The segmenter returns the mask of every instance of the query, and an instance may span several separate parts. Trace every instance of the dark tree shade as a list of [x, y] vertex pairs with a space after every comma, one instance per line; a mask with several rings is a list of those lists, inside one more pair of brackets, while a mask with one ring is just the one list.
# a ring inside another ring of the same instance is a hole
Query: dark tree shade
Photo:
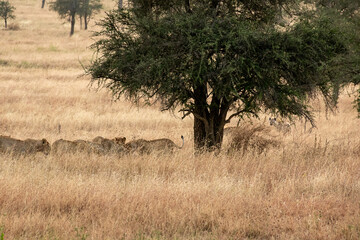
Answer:
[[[347, 69], [347, 63], [336, 60], [350, 57], [351, 40], [344, 27], [349, 23], [339, 21], [345, 17], [337, 13], [329, 14], [319, 8], [315, 10], [301, 9], [296, 0], [247, 1], [241, 0], [202, 0], [198, 1], [170, 0], [149, 1], [145, 0], [132, 0], [129, 8], [108, 13], [107, 17], [101, 22], [102, 30], [94, 34], [101, 39], [92, 46], [99, 54], [86, 71], [100, 87], [110, 88], [116, 99], [123, 95], [135, 102], [142, 99], [151, 104], [159, 100], [162, 104], [162, 110], [180, 109], [184, 116], [192, 115], [194, 119], [194, 141], [196, 150], [204, 149], [209, 150], [221, 147], [224, 126], [234, 117], [255, 116], [261, 111], [269, 111], [285, 116], [302, 116], [313, 122], [312, 114], [307, 104], [308, 98], [321, 94], [329, 107], [335, 106], [339, 87], [346, 82], [335, 69]], [[287, 24], [286, 18], [293, 18], [292, 24]]]
[[15, 7], [11, 6], [11, 4], [7, 0], [5, 1], [0, 1], [0, 17], [4, 19], [4, 24], [6, 29], [7, 27], [7, 23], [8, 19], [14, 19], [15, 17], [15, 15], [13, 14], [15, 10]]

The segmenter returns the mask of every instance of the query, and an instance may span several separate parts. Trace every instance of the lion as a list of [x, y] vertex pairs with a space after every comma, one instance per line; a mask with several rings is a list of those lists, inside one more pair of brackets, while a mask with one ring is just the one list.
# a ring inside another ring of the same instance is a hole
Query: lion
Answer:
[[111, 153], [119, 154], [125, 152], [126, 150], [124, 145], [126, 141], [126, 138], [124, 137], [117, 137], [113, 139], [109, 139], [99, 136], [92, 140], [93, 143], [96, 143], [102, 145], [102, 146], [106, 152]]
[[172, 153], [175, 149], [182, 149], [184, 145], [184, 138], [185, 137], [181, 136], [182, 142], [182, 146], [179, 146], [175, 144], [172, 140], [166, 138], [150, 140], [140, 139], [134, 140], [129, 142], [124, 145], [129, 153], [137, 152], [140, 154], [149, 154], [152, 152]]
[[59, 139], [52, 144], [52, 153], [60, 155], [58, 154], [70, 153], [72, 154], [79, 153], [96, 154], [101, 155], [105, 154], [105, 151], [102, 145], [88, 141], [82, 140], [68, 141], [70, 140]]
[[51, 148], [49, 142], [44, 138], [40, 140], [32, 139], [21, 140], [9, 137], [10, 136], [0, 136], [0, 152], [3, 153], [24, 154], [34, 154], [38, 152], [40, 152], [46, 155], [50, 154]]
[[124, 145], [126, 141], [126, 137], [116, 137], [113, 139], [117, 144]]

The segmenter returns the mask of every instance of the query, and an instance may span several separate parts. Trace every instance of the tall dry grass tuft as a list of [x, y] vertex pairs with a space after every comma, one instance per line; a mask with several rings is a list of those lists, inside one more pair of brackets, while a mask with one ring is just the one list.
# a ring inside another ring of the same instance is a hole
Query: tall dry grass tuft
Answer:
[[231, 140], [228, 149], [228, 153], [232, 153], [236, 152], [237, 153], [242, 152], [243, 155], [250, 150], [252, 154], [260, 154], [272, 148], [278, 148], [281, 144], [280, 140], [278, 140], [275, 136], [270, 134], [271, 129], [263, 124], [258, 124], [254, 125], [248, 124], [244, 124], [239, 127], [229, 128], [230, 132], [231, 130], [230, 136]]
[[[113, 155], [97, 156], [89, 154], [36, 155], [15, 157], [10, 155], [0, 155], [0, 239], [3, 233], [4, 239], [360, 239], [360, 137], [359, 120], [353, 105], [353, 89], [347, 89], [341, 96], [336, 114], [327, 114], [324, 106], [317, 100], [311, 103], [315, 113], [317, 128], [304, 133], [304, 123], [295, 120], [289, 134], [284, 135], [267, 125], [269, 115], [259, 115], [260, 119], [250, 119], [252, 125], [244, 123], [233, 136], [225, 136], [223, 153], [194, 156], [193, 149], [192, 118], [181, 120], [181, 116], [159, 112], [159, 106], [136, 107], [123, 100], [113, 102], [108, 92], [89, 89], [89, 78], [80, 76], [83, 72], [81, 64], [91, 60], [92, 52], [87, 48], [92, 42], [89, 32], [77, 30], [72, 38], [68, 37], [69, 26], [47, 9], [41, 9], [37, 0], [13, 0], [21, 31], [0, 31], [0, 135], [9, 135], [21, 139], [31, 138], [38, 139], [45, 138], [51, 143], [61, 138], [71, 140], [81, 139], [90, 140], [97, 136], [111, 138], [124, 136], [129, 140], [141, 138], [147, 139], [168, 138], [179, 144], [181, 134], [185, 136], [185, 147], [173, 154], [127, 155], [119, 157]], [[105, 0], [106, 11], [117, 5], [115, 1]]]

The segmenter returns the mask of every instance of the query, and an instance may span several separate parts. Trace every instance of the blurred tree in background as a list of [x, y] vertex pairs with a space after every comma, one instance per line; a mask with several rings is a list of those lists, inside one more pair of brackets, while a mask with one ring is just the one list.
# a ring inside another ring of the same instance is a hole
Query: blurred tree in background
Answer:
[[56, 0], [49, 3], [50, 10], [57, 12], [60, 16], [60, 17], [64, 19], [68, 19], [71, 24], [70, 36], [74, 35], [74, 30], [76, 18], [76, 14], [77, 15], [84, 19], [85, 29], [87, 29], [90, 18], [95, 14], [99, 12], [102, 7], [100, 0]]
[[14, 19], [15, 17], [14, 13], [15, 9], [9, 2], [9, 1], [5, 0], [7, 1], [0, 1], [0, 17], [4, 19], [5, 26], [5, 30], [7, 27], [7, 23], [8, 19]]

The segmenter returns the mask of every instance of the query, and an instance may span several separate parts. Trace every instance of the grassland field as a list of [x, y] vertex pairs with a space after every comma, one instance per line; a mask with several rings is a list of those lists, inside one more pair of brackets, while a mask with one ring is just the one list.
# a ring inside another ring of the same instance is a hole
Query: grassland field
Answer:
[[[250, 147], [245, 151], [231, 151], [231, 138], [227, 136], [224, 141], [223, 152], [218, 155], [210, 154], [193, 155], [193, 118], [182, 119], [179, 113], [159, 112], [159, 106], [135, 106], [124, 100], [114, 102], [109, 92], [89, 85], [90, 78], [83, 75], [84, 71], [81, 64], [88, 64], [94, 55], [89, 46], [93, 43], [92, 32], [97, 29], [95, 22], [104, 16], [104, 10], [91, 21], [88, 31], [80, 30], [77, 22], [74, 36], [69, 37], [70, 25], [48, 9], [48, 5], [41, 9], [41, 0], [9, 0], [16, 8], [16, 19], [8, 22], [20, 26], [17, 31], [0, 29], [0, 135], [9, 135], [21, 139], [31, 138], [38, 139], [45, 138], [51, 143], [58, 139], [91, 139], [97, 136], [110, 138], [124, 136], [129, 140], [140, 138], [150, 139], [169, 138], [179, 145], [183, 134], [185, 138], [185, 147], [172, 155], [160, 155], [94, 156], [81, 154], [57, 156], [36, 154], [32, 156], [14, 157], [10, 155], [0, 155], [0, 235], [5, 239], [325, 239], [360, 239], [360, 120], [353, 105], [355, 88], [349, 87], [343, 90], [339, 102], [338, 109], [333, 113], [327, 111], [319, 98], [311, 102], [316, 118], [317, 128], [309, 132], [304, 132], [304, 122], [295, 119], [290, 134], [285, 135], [268, 125], [268, 114], [261, 114], [259, 119], [248, 119], [240, 123], [248, 125], [247, 131], [253, 126], [263, 126], [264, 131], [256, 134], [279, 143], [276, 147], [270, 146], [260, 153]], [[107, 11], [116, 6], [115, 1], [104, 0], [104, 7]], [[235, 119], [229, 126], [237, 126]]]

